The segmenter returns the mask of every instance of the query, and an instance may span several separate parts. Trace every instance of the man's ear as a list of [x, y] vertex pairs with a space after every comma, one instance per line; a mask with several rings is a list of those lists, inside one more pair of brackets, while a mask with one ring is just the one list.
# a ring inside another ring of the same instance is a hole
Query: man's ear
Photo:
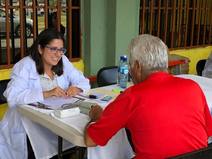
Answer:
[[134, 67], [136, 70], [136, 72], [140, 73], [141, 71], [141, 66], [139, 62], [138, 61], [137, 59], [134, 63]]
[[134, 69], [136, 70], [134, 70], [136, 73], [136, 82], [138, 83], [142, 81], [143, 75], [143, 68], [141, 64], [140, 64], [138, 60], [137, 59], [134, 63]]

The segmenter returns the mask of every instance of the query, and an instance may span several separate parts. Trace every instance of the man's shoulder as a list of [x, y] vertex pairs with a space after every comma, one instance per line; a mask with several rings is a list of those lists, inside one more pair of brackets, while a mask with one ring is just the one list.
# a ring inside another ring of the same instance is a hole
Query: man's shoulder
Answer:
[[194, 80], [188, 78], [178, 77], [175, 76], [173, 79], [176, 81], [182, 82], [181, 83], [181, 84], [185, 84], [198, 85]]
[[132, 96], [136, 96], [137, 93], [141, 94], [139, 93], [145, 90], [143, 88], [142, 90], [142, 85], [138, 84], [134, 84], [136, 85], [133, 85], [126, 89], [123, 93], [123, 95], [131, 98]]
[[189, 94], [199, 95], [202, 94], [202, 89], [199, 84], [195, 81], [191, 79], [178, 77], [175, 77], [175, 82], [173, 82], [174, 87], [176, 87], [180, 92], [181, 90], [181, 95], [185, 93], [188, 93], [189, 91]]

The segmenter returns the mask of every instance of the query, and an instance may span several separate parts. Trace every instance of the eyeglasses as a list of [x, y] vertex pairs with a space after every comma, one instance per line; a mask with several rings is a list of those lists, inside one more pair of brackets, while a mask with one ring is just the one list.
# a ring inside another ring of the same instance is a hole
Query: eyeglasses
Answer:
[[45, 47], [49, 49], [52, 53], [57, 53], [58, 52], [62, 54], [65, 54], [66, 53], [66, 49], [65, 48], [61, 48], [53, 47], [46, 45]]

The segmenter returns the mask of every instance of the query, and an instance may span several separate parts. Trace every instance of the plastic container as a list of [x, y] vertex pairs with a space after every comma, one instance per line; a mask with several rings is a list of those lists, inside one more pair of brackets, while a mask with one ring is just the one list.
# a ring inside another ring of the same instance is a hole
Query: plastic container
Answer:
[[127, 87], [128, 79], [128, 74], [129, 70], [128, 66], [127, 57], [126, 55], [124, 55], [120, 56], [120, 58], [118, 72], [118, 84], [121, 88], [125, 88]]

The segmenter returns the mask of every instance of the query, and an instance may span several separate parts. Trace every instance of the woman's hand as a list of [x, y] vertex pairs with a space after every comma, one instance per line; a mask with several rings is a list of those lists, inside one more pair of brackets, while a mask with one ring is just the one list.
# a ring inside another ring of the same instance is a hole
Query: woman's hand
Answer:
[[66, 91], [59, 87], [55, 87], [54, 89], [47, 91], [45, 91], [43, 92], [44, 98], [53, 97], [51, 96], [62, 97], [66, 97], [67, 95], [66, 96]]
[[74, 96], [80, 93], [81, 92], [83, 91], [79, 88], [74, 86], [70, 86], [67, 90], [66, 93], [67, 96]]

